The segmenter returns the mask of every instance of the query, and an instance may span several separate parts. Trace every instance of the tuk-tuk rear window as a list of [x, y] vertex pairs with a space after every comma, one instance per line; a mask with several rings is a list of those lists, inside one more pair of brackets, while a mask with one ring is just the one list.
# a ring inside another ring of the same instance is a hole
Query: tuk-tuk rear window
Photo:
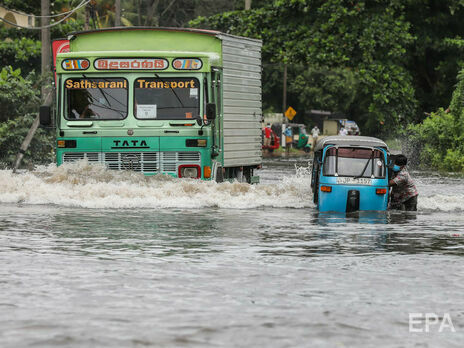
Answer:
[[327, 150], [323, 166], [323, 176], [334, 176], [337, 174], [338, 176], [355, 177], [364, 177], [385, 178], [386, 170], [383, 153], [382, 151], [376, 149], [350, 148], [337, 148], [333, 147]]
[[[372, 157], [372, 150], [370, 149], [356, 148], [338, 148], [338, 153], [338, 157], [349, 158], [356, 158], [367, 159]], [[337, 149], [335, 147], [329, 148], [326, 153], [326, 156], [335, 156], [337, 152]], [[383, 158], [382, 154], [384, 154], [379, 150], [375, 149], [374, 152], [374, 158]]]

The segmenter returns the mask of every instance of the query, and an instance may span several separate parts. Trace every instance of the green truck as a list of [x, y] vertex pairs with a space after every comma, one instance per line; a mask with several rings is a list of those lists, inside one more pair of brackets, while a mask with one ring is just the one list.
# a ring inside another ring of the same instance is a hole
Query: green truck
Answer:
[[109, 169], [138, 171], [146, 175], [167, 174], [176, 177], [221, 181], [226, 180], [254, 183], [260, 181], [253, 171], [261, 166], [262, 158], [261, 120], [262, 116], [261, 91], [261, 41], [207, 30], [167, 28], [115, 28], [72, 33], [66, 40], [53, 41], [56, 94], [55, 107], [41, 106], [40, 121], [43, 126], [56, 126], [56, 160], [58, 165], [79, 160], [102, 163]]

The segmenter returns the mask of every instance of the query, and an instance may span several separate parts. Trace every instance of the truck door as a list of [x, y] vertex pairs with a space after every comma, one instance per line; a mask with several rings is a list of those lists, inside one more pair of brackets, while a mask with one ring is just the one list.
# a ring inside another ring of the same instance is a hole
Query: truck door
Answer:
[[218, 157], [214, 159], [222, 162], [223, 135], [223, 128], [222, 105], [222, 70], [215, 68], [213, 68], [212, 75], [212, 98], [211, 102], [215, 103], [216, 107], [216, 119], [214, 123], [214, 134], [215, 140], [214, 142], [216, 147], [214, 152], [218, 153]]

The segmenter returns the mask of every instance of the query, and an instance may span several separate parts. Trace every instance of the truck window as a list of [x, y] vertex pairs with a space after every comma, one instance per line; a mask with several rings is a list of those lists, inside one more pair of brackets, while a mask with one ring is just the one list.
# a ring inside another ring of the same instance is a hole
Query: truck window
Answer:
[[128, 84], [126, 79], [122, 78], [73, 78], [66, 80], [64, 84], [66, 93], [67, 107], [67, 111], [64, 118], [71, 120], [78, 119], [89, 119], [108, 120], [123, 119], [127, 117], [128, 103]]
[[339, 148], [338, 150], [334, 147], [327, 150], [323, 165], [323, 176], [334, 176], [336, 171], [339, 176], [358, 177], [356, 176], [369, 177], [373, 174], [375, 178], [385, 178], [385, 166], [383, 152], [375, 149], [373, 154], [371, 149], [353, 148]]
[[181, 120], [198, 118], [200, 113], [199, 104], [199, 100], [200, 82], [195, 78], [179, 78], [166, 77], [162, 78], [138, 78], [134, 83], [134, 114], [136, 118], [141, 119]]

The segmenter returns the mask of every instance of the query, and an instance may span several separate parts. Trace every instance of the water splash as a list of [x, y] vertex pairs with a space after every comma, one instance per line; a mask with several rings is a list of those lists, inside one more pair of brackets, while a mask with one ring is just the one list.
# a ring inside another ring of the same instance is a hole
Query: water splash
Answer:
[[439, 194], [435, 194], [433, 195], [420, 195], [418, 201], [418, 209], [421, 210], [446, 211], [451, 212], [455, 211], [457, 212], [463, 210], [464, 194], [445, 195]]
[[145, 176], [139, 173], [127, 171], [111, 171], [100, 165], [91, 165], [85, 161], [65, 164], [59, 167], [52, 165], [40, 167], [33, 171], [15, 174], [8, 170], [0, 170], [0, 203], [53, 204], [64, 206], [91, 208], [194, 208], [214, 207], [234, 209], [244, 209], [260, 207], [301, 208], [312, 206], [309, 169], [297, 168], [296, 174], [285, 178], [277, 184], [267, 184], [251, 185], [244, 183], [220, 183], [201, 181], [190, 179], [177, 179], [165, 175]]
[[[188, 179], [179, 179], [164, 175], [147, 176], [131, 171], [117, 171], [107, 170], [103, 165], [91, 164], [85, 161], [64, 164], [58, 168], [53, 164], [17, 174], [13, 174], [10, 170], [0, 170], [0, 203], [49, 204], [72, 207], [93, 208], [175, 208], [198, 209], [208, 207], [215, 207], [231, 209], [244, 209], [264, 207], [289, 208], [303, 208], [314, 207], [310, 185], [311, 176], [309, 167], [295, 167], [295, 175], [286, 176], [274, 183], [253, 185], [235, 182], [218, 183]], [[464, 194], [460, 193], [461, 181], [446, 185], [444, 181], [439, 185], [428, 182], [432, 179], [419, 180], [419, 194], [418, 211], [441, 211], [450, 212], [463, 210]]]

